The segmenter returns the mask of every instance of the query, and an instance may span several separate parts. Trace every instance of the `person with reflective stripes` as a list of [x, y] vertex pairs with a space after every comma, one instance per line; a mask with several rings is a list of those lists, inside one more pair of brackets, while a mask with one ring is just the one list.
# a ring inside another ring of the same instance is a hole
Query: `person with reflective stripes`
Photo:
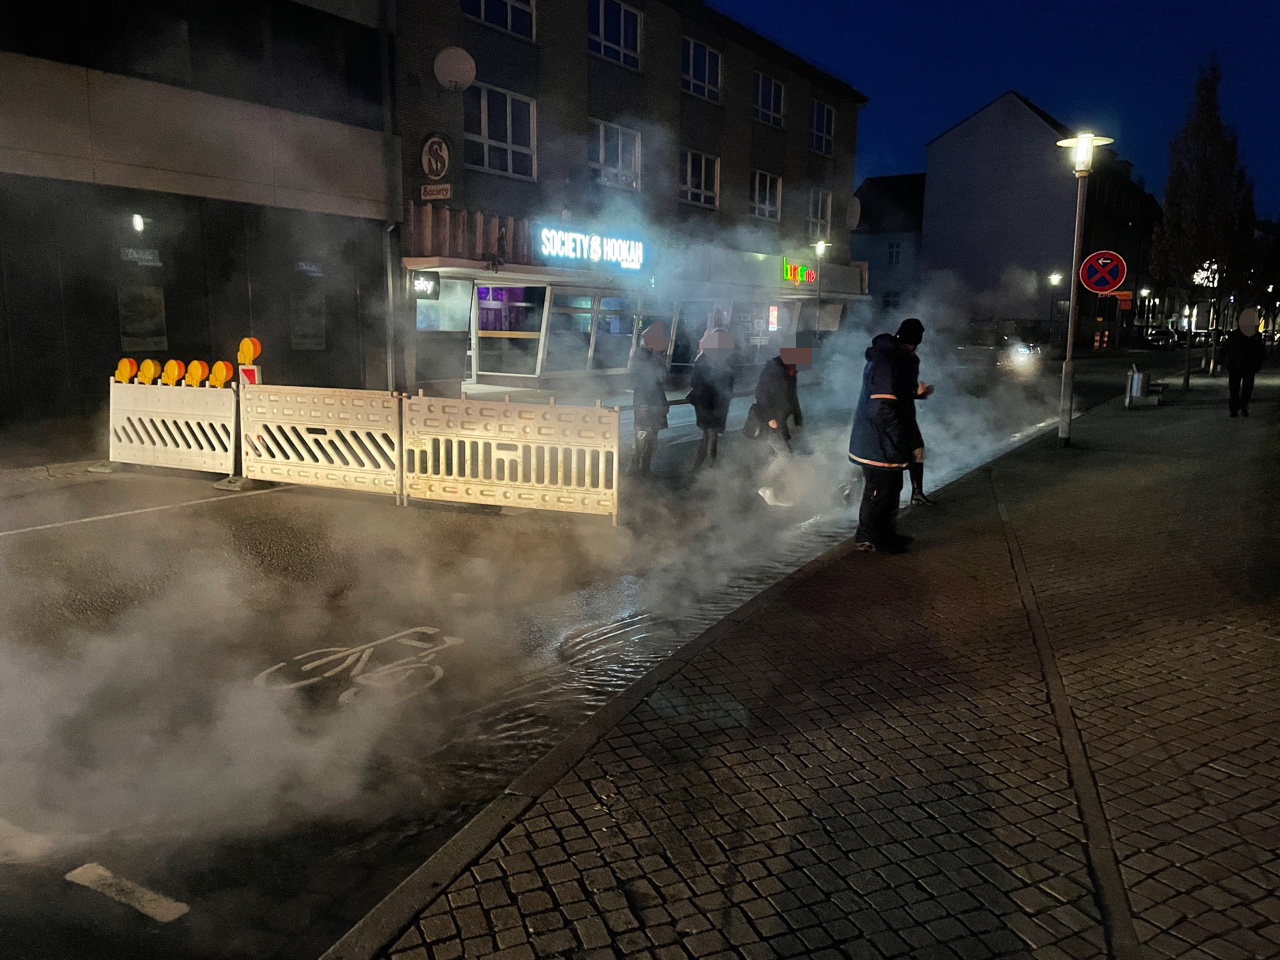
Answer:
[[[903, 484], [903, 471], [910, 468], [923, 444], [915, 417], [914, 402], [932, 394], [933, 387], [918, 381], [919, 361], [914, 352], [923, 338], [924, 326], [918, 318], [907, 318], [894, 334], [876, 335], [866, 353], [867, 360], [849, 443], [849, 458], [864, 474], [864, 487], [855, 542], [859, 549], [899, 553], [911, 540], [896, 532], [896, 517]], [[851, 483], [843, 488], [846, 498], [852, 493]]]

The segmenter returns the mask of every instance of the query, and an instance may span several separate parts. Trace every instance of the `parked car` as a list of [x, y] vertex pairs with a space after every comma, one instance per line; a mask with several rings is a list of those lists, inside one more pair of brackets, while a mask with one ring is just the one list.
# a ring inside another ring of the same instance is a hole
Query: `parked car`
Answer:
[[1179, 339], [1174, 331], [1168, 328], [1157, 328], [1147, 333], [1145, 338], [1149, 346], [1156, 349], [1171, 349]]

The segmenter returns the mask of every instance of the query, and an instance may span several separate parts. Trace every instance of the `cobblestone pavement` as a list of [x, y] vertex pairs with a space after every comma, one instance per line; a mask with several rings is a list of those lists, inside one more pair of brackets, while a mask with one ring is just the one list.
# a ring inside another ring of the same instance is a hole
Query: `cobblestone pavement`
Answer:
[[[1228, 420], [1220, 380], [1154, 409], [1127, 412], [1112, 404], [1076, 422], [1071, 451], [1041, 440], [946, 489], [942, 507], [903, 520], [918, 544], [903, 557], [843, 553], [733, 626], [634, 709], [377, 954], [382, 959], [566, 957], [1063, 958], [1280, 957], [1280, 644], [1278, 443], [1274, 402], [1255, 402], [1252, 420]], [[1259, 384], [1263, 400], [1280, 386], [1274, 377]]]

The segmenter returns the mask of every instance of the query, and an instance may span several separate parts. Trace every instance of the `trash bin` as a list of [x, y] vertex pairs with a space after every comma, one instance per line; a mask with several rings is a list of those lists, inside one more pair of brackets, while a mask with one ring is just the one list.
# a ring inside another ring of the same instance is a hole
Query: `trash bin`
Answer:
[[1134, 400], [1146, 397], [1149, 389], [1149, 373], [1139, 370], [1135, 364], [1127, 375], [1125, 403], [1126, 408], [1131, 407]]

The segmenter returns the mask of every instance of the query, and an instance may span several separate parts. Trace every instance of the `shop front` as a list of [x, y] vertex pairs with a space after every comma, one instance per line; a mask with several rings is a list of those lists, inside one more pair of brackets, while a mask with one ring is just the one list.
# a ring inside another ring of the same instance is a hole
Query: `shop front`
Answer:
[[777, 337], [798, 330], [835, 331], [846, 303], [865, 297], [861, 268], [836, 265], [800, 266], [792, 258], [700, 247], [664, 248], [658, 258], [651, 244], [624, 232], [573, 227], [559, 223], [531, 226], [531, 248], [539, 264], [517, 265], [442, 258], [405, 258], [415, 325], [406, 352], [413, 387], [432, 381], [556, 388], [576, 380], [620, 378], [627, 373], [642, 331], [658, 321], [665, 325], [667, 362], [675, 378], [688, 372], [705, 331], [716, 324], [731, 330], [737, 344], [736, 363], [749, 367], [768, 360]]

